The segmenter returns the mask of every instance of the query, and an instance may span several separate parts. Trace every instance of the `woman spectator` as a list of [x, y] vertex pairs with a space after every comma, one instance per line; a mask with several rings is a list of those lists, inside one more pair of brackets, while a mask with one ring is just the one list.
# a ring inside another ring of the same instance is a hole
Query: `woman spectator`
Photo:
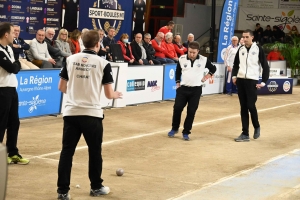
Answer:
[[167, 50], [165, 53], [165, 55], [166, 57], [171, 59], [175, 62], [177, 63], [178, 62], [178, 58], [177, 54], [175, 50], [174, 44], [172, 42], [173, 38], [173, 34], [170, 32], [168, 32], [165, 36], [165, 46]]
[[70, 45], [70, 49], [73, 55], [74, 54], [81, 52], [79, 41], [79, 40], [81, 36], [81, 32], [77, 29], [74, 30], [74, 31], [70, 33], [70, 37], [68, 41], [69, 45]]
[[299, 36], [299, 33], [296, 26], [293, 26], [291, 30], [288, 34], [290, 36]]
[[130, 46], [128, 42], [129, 37], [128, 34], [124, 33], [123, 33], [120, 38], [120, 40], [116, 43], [120, 44], [122, 51], [124, 59], [125, 63], [126, 62], [130, 65], [139, 65], [139, 64], [135, 59], [132, 53], [131, 47]]
[[66, 54], [72, 55], [72, 52], [71, 52], [69, 43], [67, 42], [68, 38], [68, 31], [65, 29], [61, 29], [58, 34], [56, 42], [57, 47], [63, 52], [68, 53]]
[[181, 42], [181, 37], [180, 35], [176, 35], [174, 36], [174, 40], [173, 42], [176, 53], [177, 53], [177, 57], [179, 57], [183, 55], [187, 52], [187, 48], [183, 46], [183, 44]]
[[281, 54], [277, 47], [275, 47], [274, 46], [273, 51], [270, 52], [267, 57], [267, 60], [271, 61], [278, 60], [284, 60], [284, 58]]

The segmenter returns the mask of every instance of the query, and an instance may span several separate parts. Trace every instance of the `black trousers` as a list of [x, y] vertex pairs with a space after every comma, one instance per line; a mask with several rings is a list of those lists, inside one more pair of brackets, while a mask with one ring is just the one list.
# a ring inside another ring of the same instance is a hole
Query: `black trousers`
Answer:
[[58, 187], [57, 192], [61, 194], [67, 193], [70, 189], [70, 180], [72, 164], [73, 156], [78, 142], [82, 134], [82, 132], [88, 147], [89, 159], [89, 168], [88, 173], [90, 181], [90, 185], [92, 189], [100, 189], [103, 185], [102, 186], [103, 179], [101, 179], [102, 169], [102, 158], [101, 151], [102, 147], [103, 131], [102, 118], [93, 117], [89, 116], [66, 116], [62, 119], [64, 119], [63, 135], [62, 144], [62, 151], [61, 151], [58, 169], [58, 178], [57, 185]]
[[190, 130], [192, 129], [192, 125], [194, 120], [195, 114], [198, 108], [199, 103], [202, 92], [202, 86], [195, 87], [191, 87], [181, 86], [176, 90], [176, 94], [175, 103], [173, 109], [172, 130], [178, 130], [180, 126], [181, 116], [183, 110], [186, 105], [187, 104], [188, 104], [187, 109], [187, 113], [186, 118], [184, 124], [184, 128], [182, 132], [184, 134], [191, 134]]
[[247, 135], [249, 135], [249, 112], [250, 112], [252, 123], [254, 128], [256, 128], [260, 127], [260, 125], [258, 119], [258, 115], [255, 103], [256, 103], [257, 99], [257, 90], [256, 85], [258, 82], [257, 80], [245, 79], [237, 78], [238, 95], [240, 103], [240, 108], [241, 108], [240, 112], [242, 124], [242, 134]]
[[6, 134], [7, 138], [6, 139], [6, 143], [8, 155], [10, 157], [18, 154], [18, 151], [17, 144], [19, 128], [20, 124], [18, 111], [19, 105], [18, 94], [15, 87], [0, 87], [0, 141], [2, 144], [4, 137], [5, 131], [7, 130]]

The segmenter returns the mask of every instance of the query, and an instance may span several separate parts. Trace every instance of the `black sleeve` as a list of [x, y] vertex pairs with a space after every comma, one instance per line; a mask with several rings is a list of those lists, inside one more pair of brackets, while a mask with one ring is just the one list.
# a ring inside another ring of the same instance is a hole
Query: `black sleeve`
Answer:
[[25, 50], [29, 50], [30, 46], [30, 45], [26, 43], [23, 39], [19, 38], [20, 40], [21, 48]]
[[216, 66], [212, 64], [212, 63], [208, 58], [206, 64], [205, 68], [208, 68], [209, 70], [209, 74], [212, 75], [216, 72]]
[[6, 55], [4, 52], [0, 51], [0, 67], [1, 67], [7, 71], [8, 73], [12, 73], [16, 74], [20, 71], [21, 67], [21, 65], [19, 61], [18, 60], [13, 63], [10, 60]]
[[149, 48], [148, 48], [150, 55], [154, 56], [156, 52], [155, 51], [155, 50], [151, 44], [149, 44]]
[[136, 48], [140, 48], [137, 43], [133, 42], [130, 44], [130, 45], [132, 49], [132, 53], [136, 61], [140, 60], [142, 58], [138, 55], [137, 51], [139, 50]]
[[175, 78], [176, 83], [180, 83], [181, 79], [182, 69], [180, 65], [180, 61], [179, 63], [178, 61], [176, 69]]
[[103, 45], [105, 49], [108, 45], [109, 47], [109, 44], [107, 38], [105, 38], [107, 37], [103, 38]]
[[257, 46], [259, 47], [259, 60], [261, 64], [263, 70], [262, 75], [262, 82], [266, 83], [267, 82], [269, 78], [269, 74], [270, 70], [266, 57], [263, 50], [261, 46]]
[[232, 76], [237, 76], [237, 75], [239, 68], [240, 61], [239, 58], [239, 52], [241, 47], [240, 47], [237, 52], [235, 56], [234, 62], [233, 65]]
[[[66, 68], [67, 65], [63, 65], [62, 69], [61, 70], [59, 75], [61, 79], [68, 81], [69, 79], [67, 70], [67, 66]], [[68, 61], [67, 62], [68, 64]]]
[[108, 84], [110, 84], [114, 82], [113, 80], [113, 76], [111, 66], [109, 62], [105, 67], [103, 71], [103, 76], [102, 83], [103, 85]]

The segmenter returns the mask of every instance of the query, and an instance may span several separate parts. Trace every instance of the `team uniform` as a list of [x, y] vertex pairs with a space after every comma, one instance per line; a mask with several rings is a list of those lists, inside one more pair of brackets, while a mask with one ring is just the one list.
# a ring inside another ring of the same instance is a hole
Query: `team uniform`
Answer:
[[[231, 69], [233, 68], [233, 64], [235, 56], [239, 48], [239, 46], [229, 45], [226, 49], [225, 55], [224, 57], [224, 61], [226, 68], [228, 65]], [[226, 84], [226, 91], [228, 94], [237, 93], [237, 87], [232, 82], [232, 71], [228, 71], [227, 75]]]
[[96, 52], [91, 50], [83, 50], [82, 53], [75, 54], [67, 58], [67, 66], [62, 68], [60, 75], [61, 79], [67, 80], [66, 104], [63, 114], [64, 123], [63, 134], [63, 146], [60, 157], [58, 172], [58, 180], [57, 184], [58, 188], [57, 192], [60, 194], [66, 194], [70, 189], [70, 179], [73, 155], [78, 142], [82, 133], [89, 149], [89, 177], [92, 190], [98, 190], [104, 186], [102, 185], [103, 179], [101, 179], [102, 169], [102, 157], [101, 152], [103, 133], [102, 121], [104, 117], [100, 102], [100, 95], [102, 90], [102, 86], [106, 84], [112, 84], [113, 80], [111, 66], [109, 62], [98, 56]]

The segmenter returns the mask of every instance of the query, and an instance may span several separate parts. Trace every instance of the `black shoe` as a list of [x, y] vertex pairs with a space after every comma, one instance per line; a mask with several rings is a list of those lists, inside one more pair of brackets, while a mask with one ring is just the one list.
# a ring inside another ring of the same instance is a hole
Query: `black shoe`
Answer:
[[71, 199], [71, 195], [70, 197], [69, 193], [65, 193], [67, 194], [58, 194], [58, 198], [56, 199], [61, 200], [70, 200]]
[[241, 134], [239, 137], [234, 139], [236, 142], [249, 142], [250, 141], [249, 136], [248, 136]]
[[253, 137], [254, 139], [258, 139], [260, 136], [260, 127], [256, 128], [255, 128]]

